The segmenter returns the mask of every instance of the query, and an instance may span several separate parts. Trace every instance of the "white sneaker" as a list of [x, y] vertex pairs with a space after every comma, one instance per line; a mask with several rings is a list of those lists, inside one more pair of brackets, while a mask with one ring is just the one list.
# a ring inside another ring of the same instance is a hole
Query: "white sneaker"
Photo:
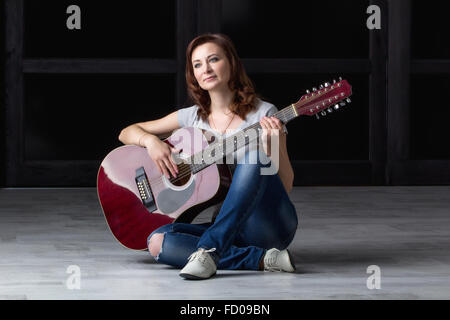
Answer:
[[214, 261], [209, 253], [215, 251], [215, 248], [208, 250], [201, 248], [189, 256], [188, 260], [189, 260], [185, 267], [180, 271], [180, 276], [187, 279], [192, 280], [198, 280], [207, 279], [216, 274], [217, 267]]
[[267, 251], [264, 257], [264, 271], [274, 271], [295, 272], [295, 265], [293, 264], [293, 260], [288, 250], [283, 250], [281, 251], [275, 248], [274, 248]]

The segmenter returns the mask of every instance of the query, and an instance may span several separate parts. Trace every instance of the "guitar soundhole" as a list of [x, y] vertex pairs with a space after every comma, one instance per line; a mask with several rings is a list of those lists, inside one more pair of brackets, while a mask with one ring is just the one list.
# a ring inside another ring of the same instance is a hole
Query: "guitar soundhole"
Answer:
[[179, 173], [178, 174], [176, 178], [170, 177], [170, 181], [173, 185], [178, 186], [180, 187], [184, 185], [190, 180], [192, 173], [190, 169], [190, 166], [187, 164], [182, 163], [182, 164], [177, 165]]

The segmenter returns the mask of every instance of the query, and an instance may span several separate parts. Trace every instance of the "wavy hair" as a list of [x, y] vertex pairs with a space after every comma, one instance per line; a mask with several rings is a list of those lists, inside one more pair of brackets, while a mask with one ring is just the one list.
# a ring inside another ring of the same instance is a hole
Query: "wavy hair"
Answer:
[[190, 102], [199, 106], [198, 115], [203, 121], [206, 121], [211, 112], [211, 101], [208, 91], [203, 90], [199, 85], [195, 77], [192, 62], [192, 53], [197, 47], [206, 43], [214, 43], [223, 49], [230, 65], [230, 78], [228, 85], [231, 91], [235, 93], [230, 110], [235, 114], [245, 120], [246, 115], [256, 108], [259, 97], [255, 92], [254, 85], [247, 75], [243, 65], [232, 42], [229, 37], [223, 34], [216, 34], [208, 33], [199, 36], [191, 41], [187, 48], [186, 55], [186, 77], [188, 94]]

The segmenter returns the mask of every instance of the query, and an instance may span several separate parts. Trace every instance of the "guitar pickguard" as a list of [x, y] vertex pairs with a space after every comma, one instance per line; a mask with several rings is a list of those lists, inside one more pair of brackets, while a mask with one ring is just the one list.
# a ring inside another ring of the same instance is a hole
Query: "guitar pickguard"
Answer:
[[159, 192], [157, 196], [158, 210], [165, 214], [170, 214], [176, 211], [182, 207], [191, 197], [194, 193], [195, 189], [195, 180], [194, 178], [188, 187], [182, 190], [174, 190], [170, 188], [165, 189]]

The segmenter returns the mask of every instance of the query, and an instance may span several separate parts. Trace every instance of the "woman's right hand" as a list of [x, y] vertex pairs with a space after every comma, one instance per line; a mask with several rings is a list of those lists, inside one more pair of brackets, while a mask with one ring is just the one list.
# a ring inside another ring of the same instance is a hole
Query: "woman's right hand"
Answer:
[[178, 172], [178, 168], [175, 162], [172, 157], [172, 153], [178, 153], [181, 151], [172, 147], [166, 143], [162, 141], [156, 136], [152, 135], [148, 135], [145, 139], [144, 144], [150, 157], [154, 162], [157, 166], [160, 173], [165, 175], [169, 180], [170, 178], [169, 171], [176, 179]]

